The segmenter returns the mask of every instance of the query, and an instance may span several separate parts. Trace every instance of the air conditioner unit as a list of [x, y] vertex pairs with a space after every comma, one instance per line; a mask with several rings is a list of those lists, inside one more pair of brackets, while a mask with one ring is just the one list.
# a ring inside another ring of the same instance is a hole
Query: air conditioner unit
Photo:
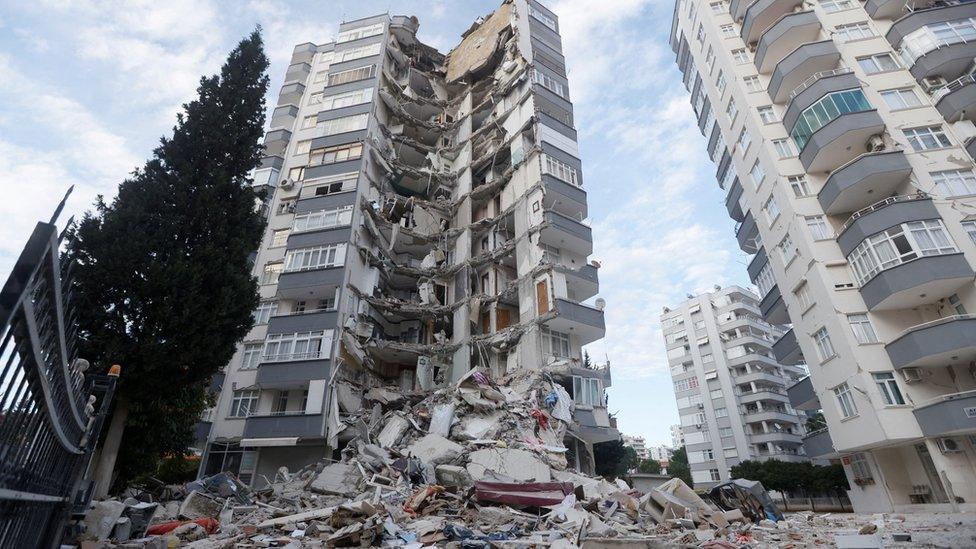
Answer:
[[280, 188], [285, 189], [290, 189], [294, 186], [294, 182], [290, 179], [283, 179], [280, 183]]
[[913, 383], [922, 381], [922, 373], [920, 368], [914, 367], [910, 367], [908, 368], [904, 368], [900, 370], [903, 380], [907, 383]]
[[940, 88], [947, 85], [947, 81], [944, 77], [938, 76], [933, 76], [929, 77], [924, 77], [922, 84], [925, 91], [931, 93], [934, 89]]
[[955, 453], [962, 452], [962, 448], [958, 441], [953, 438], [946, 437], [937, 439], [937, 444], [940, 451], [944, 454]]
[[874, 152], [883, 151], [885, 148], [885, 143], [883, 138], [881, 134], [877, 134], [871, 136], [866, 143], [866, 147], [869, 152]]

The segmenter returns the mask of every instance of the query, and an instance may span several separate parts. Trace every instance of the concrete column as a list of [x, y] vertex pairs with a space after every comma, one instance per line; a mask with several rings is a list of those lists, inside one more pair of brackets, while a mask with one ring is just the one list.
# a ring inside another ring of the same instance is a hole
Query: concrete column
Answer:
[[99, 452], [99, 460], [94, 476], [95, 488], [92, 496], [96, 499], [102, 499], [108, 495], [113, 479], [114, 468], [124, 432], [125, 424], [129, 411], [128, 403], [124, 400], [119, 400], [116, 405], [104, 443]]

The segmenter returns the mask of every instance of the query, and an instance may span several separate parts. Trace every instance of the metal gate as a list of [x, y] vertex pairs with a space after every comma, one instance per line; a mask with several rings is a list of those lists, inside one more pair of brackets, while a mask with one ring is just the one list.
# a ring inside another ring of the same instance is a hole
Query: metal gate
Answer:
[[87, 507], [91, 491], [86, 479], [94, 447], [114, 392], [117, 375], [86, 374], [87, 362], [77, 359], [75, 345], [76, 327], [70, 303], [70, 264], [64, 261], [59, 251], [64, 237], [54, 224], [64, 204], [64, 199], [49, 223], [38, 223], [0, 293], [0, 547], [53, 547], [60, 543], [68, 520], [76, 507]]

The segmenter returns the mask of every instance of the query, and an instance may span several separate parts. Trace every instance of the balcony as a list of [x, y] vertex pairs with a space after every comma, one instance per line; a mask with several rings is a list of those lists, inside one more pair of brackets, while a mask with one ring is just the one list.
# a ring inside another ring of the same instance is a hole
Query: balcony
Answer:
[[317, 51], [317, 46], [311, 42], [297, 45], [294, 49], [291, 60], [291, 64], [302, 63], [310, 63], [314, 57], [314, 56]]
[[[799, 420], [798, 416], [786, 412], [773, 410], [765, 410], [761, 411], [745, 412], [743, 416], [745, 423], [779, 422], [798, 424]], [[786, 433], [778, 433], [782, 435]]]
[[768, 74], [783, 58], [802, 44], [813, 42], [817, 38], [821, 28], [821, 24], [814, 11], [795, 12], [783, 16], [763, 33], [758, 42], [755, 58], [755, 64], [759, 73]]
[[760, 310], [764, 319], [771, 324], [790, 324], [790, 318], [786, 306], [779, 289], [775, 284], [766, 294], [760, 302]]
[[291, 131], [284, 129], [270, 131], [265, 135], [264, 144], [265, 149], [264, 154], [270, 156], [279, 156], [283, 155], [287, 146], [291, 136]]
[[[775, 359], [757, 352], [748, 352], [747, 354], [737, 357], [727, 359], [728, 366], [731, 368], [748, 364], [761, 364], [772, 367], [777, 366]], [[773, 376], [779, 379], [779, 383], [783, 383], [783, 380], [777, 376]], [[744, 374], [744, 376], [750, 376], [753, 374]], [[736, 383], [740, 383], [738, 380]]]
[[976, 391], [968, 391], [943, 396], [931, 401], [915, 407], [913, 412], [925, 437], [932, 437], [950, 436], [970, 432], [976, 428]]
[[807, 173], [832, 171], [862, 154], [868, 152], [867, 144], [870, 137], [882, 133], [885, 128], [884, 122], [874, 109], [842, 114], [816, 131], [802, 149], [799, 158]]
[[305, 85], [297, 82], [282, 86], [279, 95], [277, 106], [290, 105], [299, 105], [305, 89]]
[[752, 254], [757, 252], [759, 248], [758, 240], [759, 236], [758, 228], [751, 213], [747, 211], [743, 222], [737, 226], [735, 234], [740, 247], [744, 252]]
[[344, 268], [340, 266], [331, 268], [303, 271], [284, 272], [279, 276], [277, 296], [286, 299], [301, 299], [313, 294], [318, 294], [323, 292], [325, 288], [335, 288], [342, 285], [344, 276]]
[[933, 94], [933, 98], [936, 102], [936, 107], [947, 121], [954, 122], [965, 119], [976, 122], [976, 77], [970, 74], [962, 77], [937, 90]]
[[317, 331], [336, 328], [339, 313], [335, 310], [318, 310], [295, 314], [281, 315], [272, 316], [269, 321], [267, 331], [268, 334], [296, 333], [302, 332]]
[[785, 391], [779, 390], [758, 390], [754, 392], [742, 393], [739, 397], [739, 403], [744, 404], [759, 402], [774, 402], [786, 404], [790, 403]]
[[774, 460], [779, 461], [801, 463], [809, 462], [809, 458], [807, 456], [797, 453], [775, 452], [773, 453], [758, 453], [749, 459], [752, 459], [758, 461]]
[[976, 315], [969, 314], [947, 317], [912, 327], [886, 345], [886, 350], [895, 368], [916, 367], [943, 367], [953, 364], [967, 364], [976, 359]]
[[315, 359], [311, 360], [287, 362], [266, 362], [259, 365], [256, 376], [255, 385], [265, 389], [296, 389], [306, 387], [310, 380], [328, 379], [331, 372], [331, 364], [329, 359]]
[[965, 142], [964, 146], [971, 158], [976, 159], [976, 137], [969, 137]]
[[274, 109], [270, 120], [270, 129], [281, 129], [292, 128], [296, 119], [299, 109], [296, 105], [283, 105]]
[[803, 441], [800, 435], [784, 432], [768, 432], [770, 433], [754, 434], [750, 434], [749, 439], [750, 443], [759, 444], [771, 443], [776, 444], [802, 444]]
[[773, 344], [773, 352], [778, 362], [785, 365], [795, 365], [804, 363], [804, 358], [801, 350], [798, 344], [793, 327], [781, 337]]
[[833, 457], [836, 453], [828, 430], [825, 428], [808, 434], [802, 438], [803, 447], [807, 456], [811, 458], [822, 458]]
[[803, 4], [803, 0], [756, 0], [746, 9], [743, 19], [741, 30], [741, 37], [746, 44], [751, 44], [757, 41], [777, 20], [790, 13], [797, 7]]
[[903, 151], [884, 151], [882, 152], [864, 154], [843, 166], [833, 171], [818, 195], [818, 200], [826, 213], [832, 215], [860, 210], [877, 201], [879, 197], [891, 196], [907, 180], [912, 170]]
[[777, 103], [783, 103], [788, 99], [792, 91], [808, 78], [818, 73], [834, 69], [837, 65], [840, 58], [840, 54], [832, 40], [823, 41], [803, 44], [787, 55], [778, 62], [773, 70], [768, 89], [770, 97]]
[[242, 438], [248, 439], [261, 438], [296, 438], [300, 439], [319, 438], [324, 436], [323, 414], [303, 414], [251, 416], [246, 419]]
[[576, 301], [584, 301], [596, 295], [599, 290], [598, 269], [592, 265], [584, 265], [577, 269], [562, 265], [554, 265], [554, 271], [565, 276], [567, 288]]
[[299, 63], [294, 63], [287, 68], [284, 82], [305, 82], [310, 72], [311, 68], [310, 64], [306, 62], [297, 62]]
[[[866, 0], [864, 7], [865, 11], [874, 19], [897, 19], [908, 10], [908, 2], [905, 0]], [[913, 4], [915, 8], [924, 8], [936, 0], [914, 0]]]
[[758, 371], [752, 372], [735, 376], [734, 383], [738, 385], [742, 385], [757, 382], [762, 382], [780, 386], [784, 386], [786, 382], [785, 378], [773, 373]]
[[955, 5], [942, 6], [928, 9], [918, 9], [903, 16], [893, 24], [886, 35], [887, 39], [899, 53], [913, 76], [920, 82], [927, 77], [940, 76], [948, 80], [954, 80], [965, 74], [976, 55], [976, 42], [970, 38], [957, 35], [945, 37], [931, 28], [936, 24], [968, 18], [974, 16], [974, 7], [968, 2]]
[[[962, 253], [948, 253], [939, 255], [927, 255], [893, 264], [863, 282], [859, 289], [868, 309], [873, 311], [911, 308], [932, 303], [953, 293], [966, 283], [973, 281], [974, 271]], [[837, 239], [843, 253], [847, 257], [867, 238], [907, 222], [936, 219], [941, 218], [930, 198], [923, 194], [892, 197], [852, 215]]]
[[542, 179], [545, 190], [543, 205], [545, 209], [554, 211], [574, 219], [581, 219], [587, 217], [587, 193], [579, 186], [566, 182], [547, 174], [543, 174]]
[[557, 248], [564, 249], [579, 255], [587, 256], [592, 253], [592, 233], [591, 228], [576, 220], [554, 211], [545, 211], [545, 222], [540, 232], [540, 242]]
[[604, 311], [583, 304], [560, 298], [554, 299], [556, 317], [546, 323], [551, 330], [574, 335], [579, 339], [581, 345], [585, 345], [604, 337], [605, 333]]
[[725, 203], [730, 217], [737, 222], [743, 222], [745, 215], [741, 205], [741, 199], [743, 195], [743, 189], [737, 176], [730, 187]]
[[754, 285], [759, 276], [759, 275], [768, 263], [768, 257], [763, 247], [760, 247], [751, 260], [747, 267], [747, 272], [750, 280]]
[[808, 376], [788, 387], [787, 392], [791, 405], [794, 409], [801, 410], [819, 410], [821, 406], [819, 399], [814, 390], [811, 378]]
[[748, 8], [754, 0], [731, 0], [729, 8], [729, 12], [734, 21], [738, 22], [742, 21]]

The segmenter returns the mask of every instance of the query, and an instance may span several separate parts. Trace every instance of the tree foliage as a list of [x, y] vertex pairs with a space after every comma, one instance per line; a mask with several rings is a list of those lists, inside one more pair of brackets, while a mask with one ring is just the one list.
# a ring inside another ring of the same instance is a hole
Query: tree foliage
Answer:
[[594, 450], [595, 470], [597, 474], [605, 477], [614, 478], [626, 475], [628, 472], [636, 467], [639, 461], [636, 451], [632, 448], [625, 446], [621, 440], [607, 442], [594, 444]]
[[766, 489], [809, 496], [816, 494], [843, 494], [849, 487], [842, 465], [819, 466], [808, 462], [798, 463], [775, 460], [760, 461], [748, 460], [730, 468], [731, 477], [760, 481]]
[[686, 447], [683, 446], [674, 450], [669, 461], [668, 473], [670, 477], [682, 479], [687, 485], [692, 486], [693, 484], [690, 467], [688, 461]]
[[638, 472], [642, 473], [651, 474], [661, 474], [661, 467], [660, 462], [652, 459], [648, 459], [646, 460], [641, 460], [637, 468]]
[[145, 165], [120, 184], [116, 198], [108, 203], [99, 195], [93, 212], [88, 212], [74, 230], [69, 252], [76, 261], [74, 297], [78, 313], [80, 354], [103, 370], [115, 362], [123, 366], [115, 400], [130, 410], [116, 467], [122, 481], [153, 470], [162, 455], [182, 455], [193, 438], [192, 428], [209, 401], [207, 389], [211, 379], [232, 357], [236, 345], [248, 332], [258, 299], [249, 256], [259, 246], [265, 220], [255, 210], [256, 197], [248, 174], [260, 164], [268, 63], [259, 29], [236, 45], [218, 74], [201, 79], [196, 99], [184, 105], [170, 138], [163, 138]]

